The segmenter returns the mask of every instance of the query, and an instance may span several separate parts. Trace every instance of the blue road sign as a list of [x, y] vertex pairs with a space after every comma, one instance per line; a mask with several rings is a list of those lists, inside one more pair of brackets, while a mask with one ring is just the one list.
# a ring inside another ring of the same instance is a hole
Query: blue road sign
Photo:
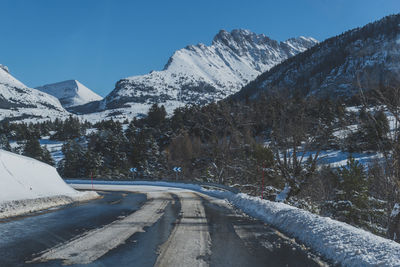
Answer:
[[130, 172], [137, 172], [137, 168], [130, 168]]
[[174, 166], [173, 171], [177, 172], [181, 172], [181, 167], [175, 167]]

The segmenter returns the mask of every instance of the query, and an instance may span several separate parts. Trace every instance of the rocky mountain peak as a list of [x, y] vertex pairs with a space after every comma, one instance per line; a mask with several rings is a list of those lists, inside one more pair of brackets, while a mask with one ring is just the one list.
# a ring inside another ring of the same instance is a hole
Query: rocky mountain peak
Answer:
[[212, 44], [214, 45], [219, 44], [223, 44], [229, 46], [231, 46], [233, 42], [234, 43], [241, 45], [243, 45], [247, 43], [259, 44], [263, 44], [272, 42], [277, 44], [278, 42], [274, 40], [270, 39], [270, 38], [263, 34], [257, 34], [249, 30], [243, 29], [235, 29], [230, 32], [229, 32], [225, 30], [220, 30], [218, 34], [214, 37]]
[[2, 69], [8, 73], [9, 73], [9, 70], [7, 66], [0, 64], [0, 68]]
[[41, 91], [49, 94], [58, 98], [63, 106], [66, 108], [69, 108], [74, 106], [81, 105], [85, 104], [89, 102], [101, 100], [103, 98], [97, 94], [78, 81], [76, 80], [68, 80], [60, 82], [45, 85], [35, 88]]
[[294, 39], [286, 43], [273, 40], [263, 34], [257, 34], [248, 30], [238, 29], [230, 31], [220, 30], [209, 46], [202, 44], [190, 45], [176, 51], [169, 59], [163, 70], [155, 71], [145, 75], [127, 77], [117, 82], [115, 88], [103, 101], [71, 109], [78, 113], [88, 113], [101, 112], [131, 116], [145, 114], [150, 106], [155, 103], [163, 104], [170, 114], [177, 107], [189, 104], [205, 104], [220, 100], [236, 92], [241, 88], [260, 74], [293, 55], [304, 51], [316, 44], [315, 39]]

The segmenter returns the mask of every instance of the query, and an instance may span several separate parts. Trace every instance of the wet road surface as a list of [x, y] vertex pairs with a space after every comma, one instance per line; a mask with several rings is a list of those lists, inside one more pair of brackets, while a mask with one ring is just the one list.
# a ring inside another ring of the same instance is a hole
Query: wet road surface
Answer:
[[326, 264], [305, 247], [286, 237], [271, 227], [240, 212], [224, 201], [188, 190], [147, 186], [113, 186], [103, 185], [96, 188], [115, 191], [100, 192], [104, 198], [79, 205], [72, 205], [56, 210], [49, 211], [0, 223], [0, 266], [58, 266], [62, 265], [81, 266], [320, 266]]

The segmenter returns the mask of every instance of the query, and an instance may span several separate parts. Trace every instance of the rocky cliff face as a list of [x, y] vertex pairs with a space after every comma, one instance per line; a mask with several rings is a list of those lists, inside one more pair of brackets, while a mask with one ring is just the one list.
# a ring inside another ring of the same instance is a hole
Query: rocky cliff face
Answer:
[[287, 90], [293, 94], [305, 96], [310, 95], [335, 98], [350, 98], [361, 91], [367, 91], [382, 86], [398, 86], [400, 79], [400, 15], [393, 15], [360, 28], [354, 29], [335, 37], [326, 40], [303, 53], [293, 57], [264, 73], [236, 94], [235, 98], [255, 98], [261, 93], [272, 90]]
[[187, 104], [204, 104], [222, 99], [236, 92], [246, 84], [265, 71], [288, 58], [306, 50], [317, 43], [316, 39], [306, 37], [292, 38], [283, 42], [274, 41], [262, 34], [256, 34], [247, 30], [234, 30], [230, 32], [221, 30], [214, 38], [210, 47], [202, 44], [188, 46], [175, 52], [162, 71], [154, 71], [146, 75], [128, 77], [117, 82], [115, 88], [103, 101], [76, 108], [75, 111], [83, 113], [90, 113], [96, 111], [118, 110], [118, 112], [133, 115], [145, 113], [150, 105], [157, 103], [165, 105], [170, 113], [174, 108]]

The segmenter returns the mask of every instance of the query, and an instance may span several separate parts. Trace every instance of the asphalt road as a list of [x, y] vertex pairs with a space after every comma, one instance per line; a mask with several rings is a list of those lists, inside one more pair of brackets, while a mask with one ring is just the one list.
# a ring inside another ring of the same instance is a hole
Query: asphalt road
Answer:
[[58, 266], [62, 265], [83, 266], [251, 266], [316, 266], [327, 265], [304, 246], [287, 237], [262, 222], [249, 217], [232, 207], [224, 201], [187, 190], [161, 187], [143, 186], [122, 186], [96, 185], [96, 189], [115, 191], [100, 191], [104, 198], [82, 204], [69, 206], [7, 221], [0, 221], [0, 266]]

